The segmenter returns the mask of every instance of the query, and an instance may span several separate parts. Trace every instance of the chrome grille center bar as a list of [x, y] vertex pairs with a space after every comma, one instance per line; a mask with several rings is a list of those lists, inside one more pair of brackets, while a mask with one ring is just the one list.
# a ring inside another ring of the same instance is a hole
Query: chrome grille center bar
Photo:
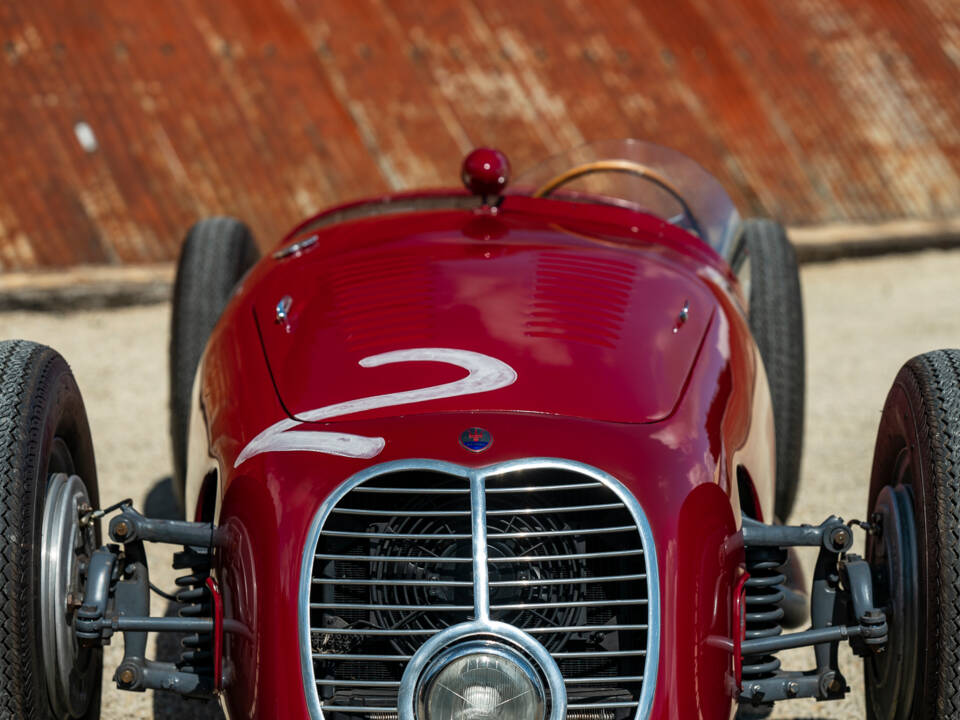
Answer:
[[490, 607], [489, 594], [487, 529], [485, 488], [484, 476], [478, 472], [470, 474], [471, 506], [471, 519], [473, 534], [472, 544], [473, 548], [474, 601], [475, 619], [481, 621], [489, 620]]

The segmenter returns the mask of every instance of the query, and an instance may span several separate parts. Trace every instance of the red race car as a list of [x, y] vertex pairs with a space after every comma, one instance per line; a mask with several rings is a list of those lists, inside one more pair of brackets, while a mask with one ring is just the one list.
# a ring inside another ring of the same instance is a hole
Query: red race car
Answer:
[[[508, 160], [496, 150], [476, 149], [463, 162], [464, 189], [403, 194], [337, 207], [304, 221], [260, 261], [250, 231], [233, 218], [205, 219], [188, 232], [174, 291], [170, 366], [175, 475], [187, 520], [150, 519], [127, 502], [101, 508], [89, 431], [80, 394], [65, 361], [51, 349], [20, 340], [0, 343], [0, 489], [3, 495], [0, 717], [87, 718], [98, 715], [103, 645], [123, 633], [124, 658], [112, 677], [123, 690], [160, 689], [221, 702], [229, 718], [347, 720], [681, 720], [766, 716], [775, 702], [796, 698], [837, 699], [849, 691], [837, 663], [838, 644], [849, 642], [865, 662], [867, 713], [876, 720], [960, 718], [960, 352], [940, 351], [909, 360], [894, 383], [880, 423], [868, 507], [863, 519], [785, 526], [797, 489], [803, 428], [804, 358], [800, 290], [794, 254], [781, 226], [767, 220], [741, 220], [721, 185], [694, 162], [662, 147], [627, 141], [589, 145], [546, 162], [509, 184]], [[179, 618], [150, 616], [146, 542], [177, 544]], [[187, 633], [179, 663], [157, 662], [144, 657], [148, 632]], [[813, 647], [809, 671], [781, 670], [778, 652]], [[795, 559], [796, 546], [820, 548], [809, 588]], [[851, 552], [857, 534], [867, 537], [864, 556]]]

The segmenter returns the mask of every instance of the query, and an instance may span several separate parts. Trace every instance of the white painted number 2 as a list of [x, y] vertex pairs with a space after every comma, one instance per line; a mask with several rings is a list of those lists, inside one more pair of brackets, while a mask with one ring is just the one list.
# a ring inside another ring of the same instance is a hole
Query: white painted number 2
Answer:
[[363, 358], [359, 363], [362, 367], [369, 368], [400, 362], [440, 362], [455, 365], [468, 371], [468, 375], [460, 380], [429, 387], [351, 400], [319, 408], [300, 414], [300, 420], [284, 419], [269, 427], [251, 440], [236, 459], [235, 468], [252, 457], [267, 452], [302, 451], [317, 452], [353, 458], [373, 458], [381, 452], [386, 444], [384, 438], [314, 430], [293, 430], [305, 422], [317, 422], [368, 410], [486, 392], [509, 386], [517, 380], [517, 374], [513, 368], [498, 359], [476, 352], [444, 348], [416, 348], [389, 352]]

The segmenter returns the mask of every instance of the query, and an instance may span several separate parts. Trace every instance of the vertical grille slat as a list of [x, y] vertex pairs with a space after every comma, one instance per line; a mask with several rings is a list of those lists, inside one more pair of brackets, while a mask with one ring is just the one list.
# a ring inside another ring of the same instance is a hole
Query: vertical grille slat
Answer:
[[327, 510], [306, 551], [312, 560], [312, 574], [306, 576], [309, 650], [303, 662], [311, 664], [316, 705], [326, 720], [382, 720], [396, 710], [402, 674], [420, 646], [443, 629], [481, 617], [510, 624], [535, 638], [559, 667], [571, 720], [630, 720], [638, 713], [645, 675], [649, 676], [648, 639], [652, 622], [646, 546], [630, 507], [623, 497], [593, 475], [566, 467], [534, 466], [489, 474], [439, 470], [407, 463], [401, 468], [377, 473], [345, 490]]

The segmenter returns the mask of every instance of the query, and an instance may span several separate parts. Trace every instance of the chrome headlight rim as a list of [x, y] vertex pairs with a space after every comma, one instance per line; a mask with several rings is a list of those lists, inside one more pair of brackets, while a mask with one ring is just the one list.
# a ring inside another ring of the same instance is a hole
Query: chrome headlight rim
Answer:
[[542, 674], [531, 660], [520, 650], [501, 641], [488, 638], [475, 638], [452, 645], [432, 658], [418, 679], [415, 693], [417, 718], [429, 718], [428, 710], [429, 694], [433, 688], [433, 683], [444, 670], [457, 661], [472, 656], [495, 656], [515, 665], [528, 681], [535, 696], [537, 711], [533, 720], [544, 720], [547, 699]]
[[566, 715], [566, 689], [563, 677], [554, 659], [542, 644], [533, 637], [512, 625], [492, 620], [475, 620], [452, 626], [430, 637], [413, 656], [404, 671], [398, 696], [398, 710], [399, 720], [422, 720], [423, 716], [418, 711], [418, 693], [422, 678], [436, 658], [448, 651], [476, 640], [487, 640], [499, 645], [509, 647], [525, 656], [545, 681], [550, 714], [545, 713], [544, 720], [562, 720]]

